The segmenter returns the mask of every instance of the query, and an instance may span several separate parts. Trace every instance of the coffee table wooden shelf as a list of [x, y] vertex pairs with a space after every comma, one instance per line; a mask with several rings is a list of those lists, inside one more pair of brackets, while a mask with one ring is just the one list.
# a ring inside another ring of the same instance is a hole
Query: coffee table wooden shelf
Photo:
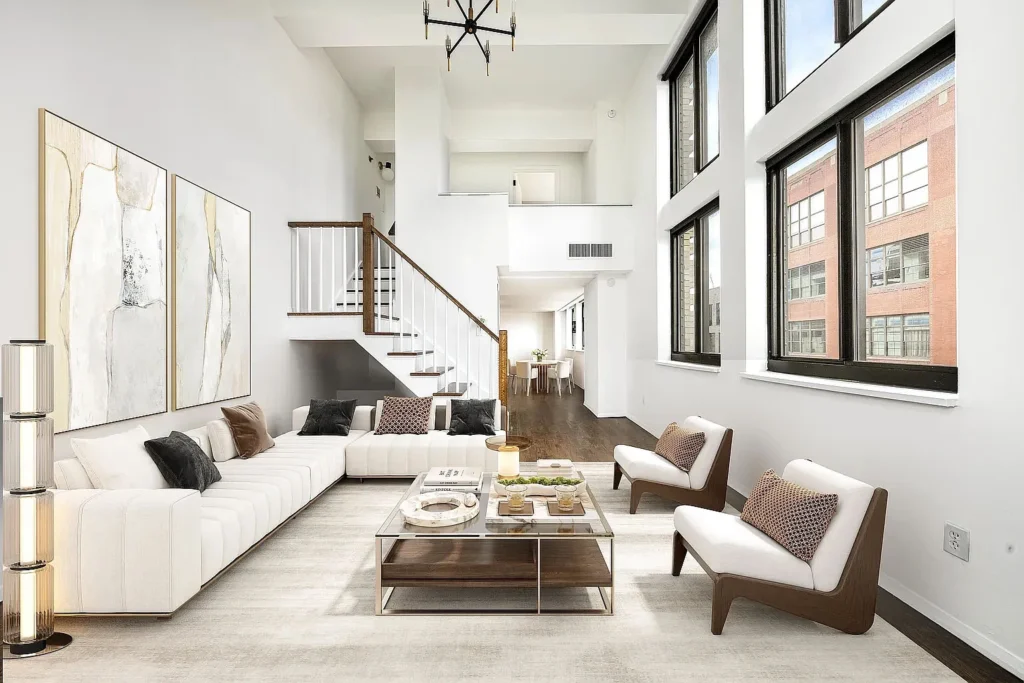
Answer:
[[[407, 525], [396, 507], [375, 536], [376, 572], [375, 614], [443, 613], [467, 611], [447, 609], [443, 606], [428, 610], [388, 610], [387, 604], [396, 589], [536, 589], [536, 609], [485, 609], [473, 611], [488, 614], [500, 612], [558, 613], [562, 611], [543, 609], [542, 590], [584, 588], [598, 590], [604, 609], [569, 610], [580, 613], [612, 614], [614, 606], [614, 536], [599, 506], [588, 488], [589, 500], [598, 513], [599, 519], [573, 522], [569, 516], [564, 524], [488, 524], [484, 515], [456, 527], [429, 528]], [[484, 476], [484, 490], [479, 503], [485, 509], [491, 494], [492, 474]], [[403, 498], [418, 494], [424, 475], [420, 475]]]

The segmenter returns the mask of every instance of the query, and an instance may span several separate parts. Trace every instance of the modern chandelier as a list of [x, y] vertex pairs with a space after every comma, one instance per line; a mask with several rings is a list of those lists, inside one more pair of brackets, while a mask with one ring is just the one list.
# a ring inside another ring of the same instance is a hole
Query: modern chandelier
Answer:
[[[463, 22], [444, 21], [431, 18], [429, 0], [423, 0], [423, 13], [425, 29], [425, 38], [429, 38], [429, 25], [434, 24], [452, 27], [461, 28], [464, 32], [453, 45], [450, 35], [446, 37], [445, 45], [448, 63], [448, 71], [451, 71], [451, 55], [467, 35], [471, 35], [477, 42], [485, 59], [488, 77], [491, 54], [490, 40], [482, 41], [478, 35], [481, 31], [511, 36], [512, 42], [512, 52], [515, 48], [516, 18], [515, 7], [515, 0], [512, 0], [512, 5], [510, 21], [510, 30], [488, 27], [480, 24], [473, 5], [473, 0], [468, 0], [468, 9], [463, 7], [461, 0], [454, 0], [462, 14]], [[482, 16], [493, 3], [496, 14], [499, 9], [498, 0], [488, 0], [478, 15]], [[451, 0], [447, 0], [447, 6], [451, 6]]]

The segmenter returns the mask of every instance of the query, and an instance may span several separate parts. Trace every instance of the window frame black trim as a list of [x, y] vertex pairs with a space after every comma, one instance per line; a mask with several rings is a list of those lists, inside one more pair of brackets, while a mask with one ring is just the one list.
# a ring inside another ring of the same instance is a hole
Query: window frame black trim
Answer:
[[[854, 325], [859, 277], [857, 258], [865, 259], [854, 243], [855, 224], [856, 144], [855, 123], [858, 118], [910, 85], [955, 59], [955, 33], [951, 33], [906, 65], [790, 145], [766, 161], [768, 252], [768, 370], [773, 372], [953, 393], [958, 390], [958, 368], [954, 366], [920, 365], [857, 360], [857, 342]], [[796, 357], [784, 355], [784, 323], [783, 316], [785, 301], [783, 251], [788, 245], [788, 230], [783, 241], [786, 205], [781, 179], [785, 167], [834, 138], [837, 146], [838, 264], [840, 353], [838, 359]]]
[[[784, 91], [784, 22], [779, 20], [784, 14], [784, 4], [786, 0], [765, 0], [765, 66], [766, 112], [778, 105], [789, 93]], [[876, 18], [882, 14], [895, 0], [887, 0], [866, 19], [856, 27], [852, 27], [852, 3], [857, 0], [834, 0], [834, 35], [837, 49], [788, 91], [791, 92], [809, 78]]]
[[[707, 239], [701, 228], [704, 219], [720, 210], [719, 199], [717, 196], [679, 223], [670, 231], [669, 241], [670, 247], [670, 280], [671, 290], [670, 303], [671, 307], [670, 318], [670, 357], [672, 361], [698, 364], [721, 367], [721, 353], [708, 353], [701, 351], [704, 344], [704, 325], [706, 300], [708, 296], [707, 282], [704, 276], [708, 255]], [[679, 273], [677, 260], [678, 250], [675, 243], [676, 236], [690, 228], [694, 227], [695, 250], [695, 270], [694, 325], [695, 331], [694, 344], [695, 352], [676, 351], [675, 344], [679, 322], [677, 318], [678, 310], [678, 293], [677, 278]]]
[[686, 185], [677, 187], [678, 167], [678, 120], [676, 80], [686, 65], [693, 58], [694, 70], [694, 175], [691, 181], [717, 159], [721, 152], [719, 140], [719, 152], [709, 159], [703, 159], [702, 136], [704, 127], [702, 86], [704, 77], [700, 62], [700, 37], [711, 21], [718, 13], [718, 0], [708, 0], [702, 7], [669, 64], [661, 75], [661, 79], [669, 83], [669, 134], [671, 148], [669, 181], [670, 185], [670, 197], [677, 195]]

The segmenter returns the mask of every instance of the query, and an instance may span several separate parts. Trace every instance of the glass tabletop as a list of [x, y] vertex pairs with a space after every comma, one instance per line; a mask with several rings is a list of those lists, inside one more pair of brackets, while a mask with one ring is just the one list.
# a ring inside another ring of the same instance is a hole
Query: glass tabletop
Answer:
[[[480, 511], [474, 519], [461, 524], [443, 527], [423, 527], [406, 524], [400, 510], [401, 504], [408, 498], [419, 494], [426, 473], [421, 473], [403, 495], [376, 533], [376, 537], [391, 538], [429, 538], [433, 537], [464, 538], [509, 538], [514, 537], [535, 538], [577, 537], [608, 538], [615, 537], [599, 504], [590, 489], [588, 484], [584, 483], [585, 491], [580, 494], [586, 497], [585, 507], [592, 507], [598, 515], [598, 520], [575, 521], [570, 516], [559, 522], [510, 523], [506, 522], [487, 522], [488, 503], [492, 496], [497, 496], [500, 501], [505, 497], [492, 492], [494, 475], [490, 473], [484, 475], [479, 501]], [[555, 500], [553, 496], [530, 496], [528, 500], [541, 501]], [[533, 473], [524, 472], [521, 476], [528, 476]]]

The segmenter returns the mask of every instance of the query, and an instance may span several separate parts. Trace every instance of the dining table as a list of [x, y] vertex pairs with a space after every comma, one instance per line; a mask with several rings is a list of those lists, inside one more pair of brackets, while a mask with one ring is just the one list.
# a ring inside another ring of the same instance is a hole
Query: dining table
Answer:
[[[558, 365], [559, 360], [546, 360], [540, 361], [534, 360], [530, 360], [531, 374], [533, 368], [537, 368], [538, 372], [537, 383], [537, 392], [549, 393], [548, 373], [550, 368]], [[529, 396], [529, 384], [527, 387], [527, 393]]]

